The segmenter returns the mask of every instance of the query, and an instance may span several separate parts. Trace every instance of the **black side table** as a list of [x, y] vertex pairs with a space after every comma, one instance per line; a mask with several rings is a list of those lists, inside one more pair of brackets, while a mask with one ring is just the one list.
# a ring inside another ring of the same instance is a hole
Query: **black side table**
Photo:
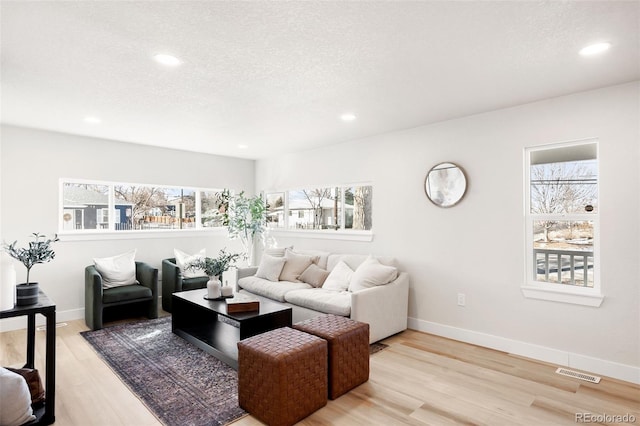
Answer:
[[16, 306], [12, 309], [0, 311], [0, 319], [27, 315], [27, 359], [24, 368], [34, 368], [35, 354], [35, 337], [36, 327], [35, 314], [42, 314], [46, 319], [46, 362], [45, 387], [46, 397], [44, 406], [35, 410], [36, 420], [30, 424], [48, 425], [54, 423], [55, 419], [55, 351], [56, 329], [56, 304], [48, 298], [44, 292], [40, 291], [37, 304], [25, 306]]

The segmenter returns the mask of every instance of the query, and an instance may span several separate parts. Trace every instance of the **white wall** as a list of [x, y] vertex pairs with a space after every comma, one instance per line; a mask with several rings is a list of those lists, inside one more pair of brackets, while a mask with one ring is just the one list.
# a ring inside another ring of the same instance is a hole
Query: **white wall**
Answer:
[[[629, 380], [640, 382], [639, 243], [639, 154], [640, 86], [638, 82], [572, 95], [354, 141], [312, 151], [256, 161], [256, 190], [285, 189], [310, 185], [372, 181], [374, 186], [374, 241], [364, 242], [279, 238], [278, 245], [396, 256], [411, 278], [410, 305], [411, 327], [501, 349]], [[601, 277], [605, 299], [600, 309], [524, 298], [520, 290], [524, 275], [523, 175], [523, 147], [592, 137], [600, 139]], [[469, 182], [467, 195], [457, 207], [440, 210], [427, 200], [423, 186], [427, 171], [435, 164], [444, 161], [456, 162], [465, 169]], [[466, 307], [457, 307], [457, 293], [466, 293]]]
[[[50, 236], [58, 232], [59, 178], [78, 178], [121, 182], [178, 185], [196, 187], [230, 188], [254, 194], [254, 161], [187, 152], [8, 126], [0, 128], [1, 144], [1, 179], [0, 234], [7, 243], [18, 239], [21, 245], [26, 244], [31, 233], [38, 231]], [[195, 252], [206, 246], [207, 253], [216, 253], [223, 247], [239, 251], [241, 247], [237, 241], [230, 241], [224, 231], [213, 235], [195, 237], [183, 234], [166, 238], [71, 241], [63, 239], [53, 245], [57, 256], [51, 263], [35, 266], [30, 275], [56, 303], [59, 321], [84, 317], [84, 267], [92, 263], [92, 258], [111, 256], [133, 248], [137, 249], [136, 259], [147, 262], [160, 269], [162, 258], [173, 257], [173, 248], [179, 248], [187, 252]], [[25, 267], [16, 262], [17, 282], [23, 282], [26, 277]], [[14, 328], [14, 322], [6, 321], [0, 322], [2, 329]]]

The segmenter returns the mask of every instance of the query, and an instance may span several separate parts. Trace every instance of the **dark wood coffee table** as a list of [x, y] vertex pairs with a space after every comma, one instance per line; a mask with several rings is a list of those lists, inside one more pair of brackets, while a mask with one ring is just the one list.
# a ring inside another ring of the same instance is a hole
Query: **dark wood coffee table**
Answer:
[[237, 370], [238, 366], [238, 356], [237, 341], [278, 328], [292, 325], [292, 308], [263, 298], [260, 299], [260, 307], [259, 311], [228, 313], [225, 300], [215, 301], [205, 300], [206, 288], [175, 293], [172, 296], [172, 332], [216, 357]]

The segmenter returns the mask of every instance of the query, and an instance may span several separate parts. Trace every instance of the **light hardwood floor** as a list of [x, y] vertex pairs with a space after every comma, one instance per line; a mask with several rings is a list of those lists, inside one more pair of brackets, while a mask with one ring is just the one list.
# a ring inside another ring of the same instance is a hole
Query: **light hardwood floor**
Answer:
[[[471, 424], [486, 425], [575, 425], [577, 413], [635, 416], [635, 424], [640, 424], [640, 386], [604, 377], [598, 385], [554, 374], [557, 366], [409, 330], [384, 341], [389, 347], [371, 357], [370, 381], [335, 400], [300, 423], [304, 425], [425, 425]], [[136, 426], [159, 425], [158, 421], [105, 364], [79, 334], [87, 326], [79, 319], [57, 329], [56, 425], [132, 425]], [[25, 361], [25, 330], [0, 333], [0, 365], [18, 366]], [[36, 367], [44, 369], [44, 332], [39, 331], [36, 343]], [[262, 425], [255, 418], [248, 416], [236, 421], [233, 426]], [[611, 416], [598, 424], [613, 424]]]

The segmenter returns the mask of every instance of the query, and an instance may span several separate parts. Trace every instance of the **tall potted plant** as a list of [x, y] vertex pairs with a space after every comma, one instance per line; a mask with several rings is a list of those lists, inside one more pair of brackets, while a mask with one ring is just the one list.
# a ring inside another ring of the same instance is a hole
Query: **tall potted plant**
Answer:
[[30, 282], [30, 272], [33, 266], [37, 264], [46, 263], [55, 258], [55, 254], [50, 245], [59, 240], [56, 234], [51, 240], [44, 235], [37, 232], [32, 234], [34, 241], [28, 243], [28, 247], [18, 248], [16, 240], [11, 244], [3, 243], [3, 247], [9, 255], [23, 263], [27, 270], [26, 282], [16, 285], [16, 292], [17, 296], [16, 303], [19, 306], [30, 305], [38, 302], [38, 298], [39, 286], [37, 282]]
[[243, 191], [236, 195], [231, 195], [229, 191], [225, 189], [222, 194], [221, 201], [225, 207], [223, 215], [224, 219], [224, 223], [227, 227], [230, 239], [240, 239], [245, 251], [244, 257], [248, 262], [249, 267], [253, 264], [254, 243], [257, 238], [263, 238], [266, 227], [266, 206], [264, 200], [259, 195], [252, 197], [246, 197]]

